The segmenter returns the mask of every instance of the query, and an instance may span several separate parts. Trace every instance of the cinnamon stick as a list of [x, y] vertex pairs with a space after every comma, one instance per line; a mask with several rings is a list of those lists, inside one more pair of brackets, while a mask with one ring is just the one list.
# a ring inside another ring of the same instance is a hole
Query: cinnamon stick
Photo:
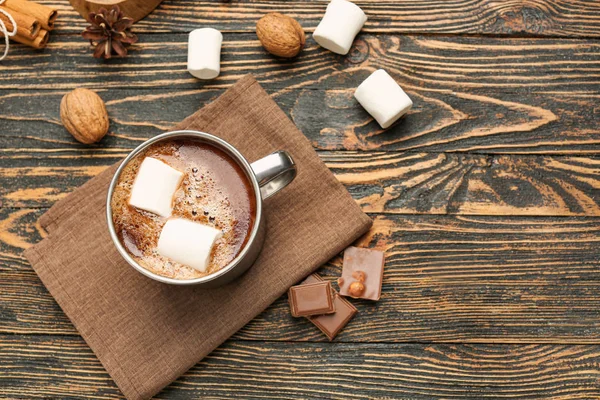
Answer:
[[49, 31], [44, 29], [40, 29], [39, 33], [35, 39], [29, 39], [22, 36], [17, 35], [13, 37], [10, 37], [10, 39], [22, 44], [38, 49], [44, 48], [47, 44], [49, 39]]
[[[38, 21], [34, 17], [11, 9], [7, 9], [6, 7], [0, 6], [0, 10], [1, 9], [7, 12], [12, 16], [15, 21], [17, 25], [17, 35], [21, 36], [27, 39], [34, 39], [38, 34], [40, 30], [40, 22]], [[4, 23], [8, 32], [12, 31], [13, 26], [9, 18], [5, 14], [0, 13], [0, 18]]]
[[40, 21], [42, 28], [49, 30], [54, 29], [54, 24], [58, 15], [58, 11], [54, 8], [27, 0], [5, 0], [4, 6], [12, 10], [32, 17]]

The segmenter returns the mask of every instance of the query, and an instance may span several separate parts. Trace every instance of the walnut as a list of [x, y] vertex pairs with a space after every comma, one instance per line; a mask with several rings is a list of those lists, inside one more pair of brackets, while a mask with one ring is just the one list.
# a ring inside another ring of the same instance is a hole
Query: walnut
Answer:
[[109, 120], [105, 105], [101, 98], [94, 92], [88, 89], [76, 89], [71, 92], [66, 94], [63, 98], [60, 105], [60, 114], [62, 123], [72, 136], [78, 141], [85, 144], [91, 144], [99, 141], [107, 134], [109, 126]]
[[268, 52], [277, 56], [288, 58], [295, 57], [303, 48], [305, 44], [305, 34], [299, 23], [294, 19], [286, 15], [278, 13], [269, 13], [264, 16], [257, 22], [256, 31], [258, 37], [262, 45]]

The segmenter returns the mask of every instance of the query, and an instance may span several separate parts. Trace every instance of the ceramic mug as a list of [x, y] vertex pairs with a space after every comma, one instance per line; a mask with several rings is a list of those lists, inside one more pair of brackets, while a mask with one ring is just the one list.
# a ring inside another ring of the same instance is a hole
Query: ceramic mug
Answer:
[[[264, 209], [264, 200], [275, 194], [292, 182], [296, 175], [296, 166], [290, 155], [284, 151], [277, 151], [253, 163], [249, 163], [236, 148], [227, 142], [213, 135], [199, 131], [183, 130], [161, 134], [146, 141], [131, 152], [120, 165], [111, 181], [108, 192], [106, 206], [106, 217], [110, 235], [118, 251], [125, 260], [135, 269], [146, 276], [160, 282], [177, 285], [201, 285], [207, 287], [214, 287], [227, 283], [241, 275], [254, 263], [262, 248], [266, 230], [266, 223]], [[223, 151], [237, 163], [245, 174], [252, 187], [256, 201], [256, 207], [255, 222], [245, 246], [236, 257], [226, 266], [210, 275], [192, 279], [181, 280], [162, 276], [154, 273], [143, 267], [133, 259], [123, 246], [117, 235], [113, 222], [111, 202], [114, 190], [124, 167], [135, 157], [151, 145], [161, 142], [176, 139], [191, 139], [209, 144]]]

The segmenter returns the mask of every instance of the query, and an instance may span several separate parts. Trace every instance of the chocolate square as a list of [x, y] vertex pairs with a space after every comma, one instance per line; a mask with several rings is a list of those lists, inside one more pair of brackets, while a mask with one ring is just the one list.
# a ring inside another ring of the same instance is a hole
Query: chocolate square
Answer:
[[[332, 288], [332, 292], [334, 297], [335, 312], [331, 314], [307, 317], [317, 327], [332, 341], [354, 316], [358, 311], [352, 304], [341, 296]], [[300, 285], [324, 281], [318, 274], [312, 274], [303, 281]]]
[[290, 288], [288, 293], [290, 306], [292, 315], [296, 317], [316, 315], [327, 314], [335, 312], [335, 308], [333, 300], [332, 288], [330, 283], [322, 281], [314, 283], [294, 286]]

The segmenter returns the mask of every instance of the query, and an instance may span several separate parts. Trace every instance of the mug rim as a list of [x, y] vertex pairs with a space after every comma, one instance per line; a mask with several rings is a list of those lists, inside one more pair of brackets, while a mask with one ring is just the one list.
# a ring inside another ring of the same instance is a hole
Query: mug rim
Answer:
[[[226, 141], [209, 133], [192, 130], [178, 130], [160, 134], [145, 141], [129, 153], [123, 160], [112, 177], [107, 194], [106, 207], [106, 219], [111, 238], [118, 251], [128, 264], [144, 275], [157, 281], [175, 285], [191, 285], [207, 283], [219, 278], [235, 268], [244, 258], [251, 248], [253, 243], [258, 235], [262, 218], [262, 209], [263, 203], [259, 184], [250, 164], [242, 154], [232, 145]], [[112, 199], [116, 185], [123, 170], [128, 163], [151, 145], [167, 139], [173, 139], [180, 137], [192, 137], [202, 139], [222, 149], [242, 167], [253, 188], [256, 206], [254, 224], [247, 241], [238, 255], [225, 266], [212, 274], [197, 278], [189, 279], [175, 279], [157, 274], [145, 268], [135, 261], [120, 241], [116, 231], [112, 217]]]

